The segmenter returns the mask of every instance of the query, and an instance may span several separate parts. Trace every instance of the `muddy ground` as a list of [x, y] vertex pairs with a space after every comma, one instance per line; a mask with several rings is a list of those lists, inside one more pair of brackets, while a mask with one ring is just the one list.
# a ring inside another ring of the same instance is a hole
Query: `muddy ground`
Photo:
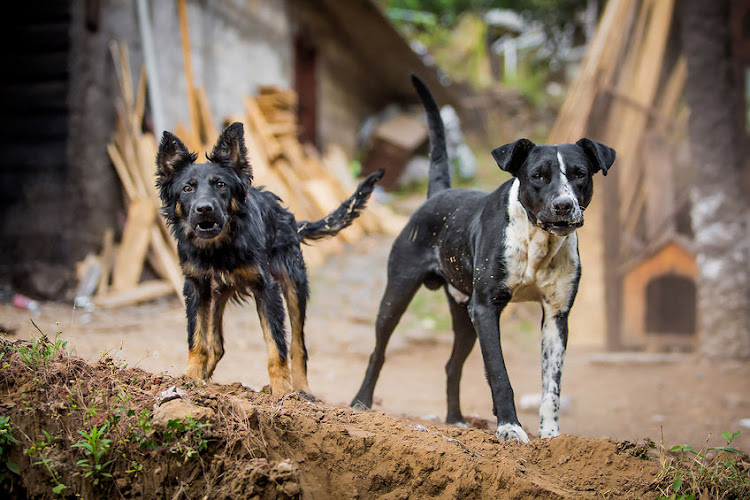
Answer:
[[[624, 442], [644, 443], [647, 438], [670, 447], [675, 444], [723, 444], [720, 432], [742, 430], [740, 420], [750, 418], [750, 364], [725, 360], [707, 361], [688, 353], [660, 361], [627, 361], [604, 357], [602, 350], [577, 344], [572, 331], [563, 379], [563, 408], [559, 422], [565, 435], [552, 441], [535, 440], [528, 446], [498, 443], [493, 436], [490, 397], [478, 348], [468, 358], [461, 386], [463, 413], [474, 418], [474, 429], [464, 430], [443, 425], [445, 406], [444, 365], [452, 348], [448, 310], [440, 293], [421, 290], [393, 336], [378, 386], [374, 412], [352, 412], [347, 406], [361, 382], [374, 341], [374, 318], [385, 282], [385, 266], [392, 237], [378, 236], [365, 238], [311, 271], [312, 292], [307, 327], [310, 387], [321, 401], [311, 403], [295, 396], [284, 399], [254, 391], [268, 383], [264, 345], [254, 306], [229, 306], [225, 317], [226, 353], [212, 380], [221, 386], [190, 386], [192, 401], [220, 412], [219, 404], [251, 405], [270, 427], [255, 426], [273, 435], [276, 444], [246, 455], [244, 459], [266, 459], [266, 478], [283, 459], [291, 459], [289, 469], [307, 498], [345, 497], [426, 497], [444, 494], [449, 497], [493, 497], [503, 490], [511, 497], [595, 497], [605, 495], [640, 497], [656, 474], [658, 462], [635, 457]], [[87, 312], [59, 303], [43, 303], [36, 324], [52, 338], [59, 331], [73, 355], [93, 363], [111, 356], [119, 366], [139, 369], [157, 378], [149, 387], [149, 399], [171, 385], [186, 387], [186, 382], [169, 378], [183, 373], [187, 356], [184, 311], [175, 299], [165, 299], [135, 307]], [[501, 321], [505, 355], [522, 424], [530, 436], [537, 432], [538, 418], [534, 404], [525, 403], [540, 391], [538, 307], [524, 305], [508, 310]], [[1, 305], [0, 324], [13, 332], [10, 341], [38, 336], [27, 312]], [[733, 443], [741, 449], [750, 450], [750, 429]]]

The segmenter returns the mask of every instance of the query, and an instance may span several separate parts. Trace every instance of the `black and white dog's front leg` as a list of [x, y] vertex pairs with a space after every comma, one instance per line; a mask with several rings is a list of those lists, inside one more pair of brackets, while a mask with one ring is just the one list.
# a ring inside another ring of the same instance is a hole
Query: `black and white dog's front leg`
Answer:
[[540, 408], [540, 429], [539, 436], [544, 439], [560, 435], [558, 414], [560, 405], [560, 392], [562, 371], [568, 336], [568, 311], [561, 311], [547, 303], [543, 303], [544, 318], [542, 329], [541, 353], [542, 357], [541, 363], [542, 371], [542, 396]]
[[514, 401], [514, 394], [509, 379], [504, 361], [500, 339], [499, 323], [500, 313], [508, 303], [509, 298], [501, 303], [478, 297], [475, 289], [475, 293], [471, 300], [469, 309], [472, 321], [476, 330], [482, 353], [487, 377], [491, 390], [493, 402], [493, 412], [497, 418], [497, 425], [496, 436], [502, 440], [509, 440], [516, 439], [524, 443], [529, 441], [528, 436], [519, 423], [516, 412]]

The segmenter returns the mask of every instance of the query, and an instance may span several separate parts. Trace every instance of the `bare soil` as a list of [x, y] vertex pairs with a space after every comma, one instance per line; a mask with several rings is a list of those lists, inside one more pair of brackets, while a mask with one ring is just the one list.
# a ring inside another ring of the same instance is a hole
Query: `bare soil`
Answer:
[[[268, 380], [262, 336], [253, 305], [230, 306], [225, 317], [226, 354], [209, 385], [196, 384], [180, 378], [187, 356], [184, 310], [174, 298], [135, 307], [87, 312], [59, 303], [43, 303], [35, 324], [52, 338], [59, 331], [74, 357], [53, 366], [40, 387], [38, 375], [20, 369], [0, 371], [0, 415], [8, 415], [31, 436], [46, 426], [60, 431], [60, 451], [55, 458], [69, 487], [87, 497], [174, 498], [302, 497], [307, 498], [602, 498], [655, 497], [652, 483], [660, 468], [654, 451], [646, 451], [647, 438], [659, 444], [723, 444], [720, 432], [742, 430], [739, 420], [750, 417], [750, 364], [731, 361], [708, 361], [690, 353], [663, 360], [624, 361], [600, 357], [602, 350], [577, 344], [572, 331], [563, 380], [564, 408], [559, 419], [564, 435], [551, 440], [534, 439], [529, 445], [498, 442], [494, 436], [489, 392], [478, 348], [468, 358], [461, 387], [464, 414], [472, 417], [472, 429], [444, 426], [445, 386], [444, 365], [452, 349], [448, 313], [440, 292], [421, 291], [392, 338], [372, 412], [355, 412], [347, 407], [361, 381], [374, 341], [374, 320], [385, 281], [386, 260], [392, 238], [370, 236], [311, 272], [312, 294], [307, 326], [310, 386], [319, 400], [309, 401], [296, 394], [281, 398], [261, 391]], [[105, 423], [117, 406], [112, 400], [123, 387], [137, 413], [159, 403], [159, 393], [174, 385], [184, 390], [183, 400], [213, 413], [209, 443], [196, 460], [162, 451], [137, 452], [143, 471], [127, 474], [128, 460], [116, 460], [113, 480], [94, 488], [73, 465], [82, 456], [63, 444], [78, 436], [74, 431]], [[537, 307], [524, 305], [508, 310], [501, 321], [505, 356], [522, 425], [533, 436], [538, 428], [537, 409], [524, 401], [541, 389]], [[17, 450], [15, 456], [27, 475], [15, 488], [36, 497], [51, 496], [49, 474]], [[0, 322], [13, 342], [38, 336], [27, 312], [1, 305]], [[102, 390], [98, 416], [83, 418], [64, 398], [74, 380], [93, 391]], [[750, 430], [732, 444], [742, 450], [750, 450]]]

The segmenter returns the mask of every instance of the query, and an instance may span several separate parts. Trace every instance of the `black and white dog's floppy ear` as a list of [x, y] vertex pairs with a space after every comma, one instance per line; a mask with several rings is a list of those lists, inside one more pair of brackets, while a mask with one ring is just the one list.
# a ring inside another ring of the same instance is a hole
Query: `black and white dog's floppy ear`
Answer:
[[603, 175], [607, 175], [608, 170], [613, 164], [615, 160], [616, 154], [615, 150], [605, 145], [584, 137], [575, 143], [584, 151], [594, 169], [593, 174], [601, 170]]
[[520, 168], [526, 159], [530, 151], [534, 148], [535, 144], [531, 141], [527, 139], [519, 139], [518, 141], [495, 148], [491, 153], [496, 162], [500, 168], [514, 176], [516, 176]]
[[211, 153], [208, 157], [209, 161], [231, 168], [241, 177], [251, 181], [252, 179], [252, 168], [247, 158], [247, 151], [244, 138], [244, 128], [242, 122], [234, 122], [223, 130], [218, 139]]
[[162, 137], [156, 159], [157, 169], [156, 175], [160, 183], [171, 177], [177, 172], [188, 166], [197, 160], [197, 155], [190, 152], [182, 141], [170, 132], [165, 131]]

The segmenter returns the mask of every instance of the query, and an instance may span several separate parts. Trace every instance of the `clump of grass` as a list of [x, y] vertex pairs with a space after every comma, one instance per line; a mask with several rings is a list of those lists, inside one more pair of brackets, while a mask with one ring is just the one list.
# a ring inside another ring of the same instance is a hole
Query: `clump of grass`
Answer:
[[13, 349], [17, 351], [23, 362], [28, 366], [34, 369], [48, 366], [50, 361], [55, 358], [56, 355], [67, 347], [67, 341], [63, 341], [56, 337], [54, 341], [50, 341], [46, 334], [43, 333], [35, 323], [31, 320], [32, 324], [40, 333], [40, 337], [31, 339], [29, 345], [21, 344], [14, 345]]
[[738, 431], [733, 433], [723, 432], [722, 435], [726, 441], [725, 446], [709, 447], [707, 442], [699, 451], [687, 444], [673, 446], [670, 450], [673, 456], [668, 456], [662, 445], [661, 458], [662, 470], [655, 483], [661, 500], [693, 500], [699, 498], [730, 500], [750, 498], [750, 463], [746, 453], [731, 446], [733, 441], [742, 433]]

